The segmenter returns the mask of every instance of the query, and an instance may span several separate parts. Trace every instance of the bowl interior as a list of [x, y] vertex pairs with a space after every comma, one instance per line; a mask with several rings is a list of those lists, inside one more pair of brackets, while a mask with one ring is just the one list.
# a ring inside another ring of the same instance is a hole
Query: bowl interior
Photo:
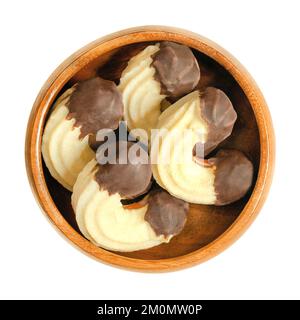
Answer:
[[[181, 256], [199, 249], [213, 241], [223, 233], [232, 224], [242, 211], [250, 196], [256, 182], [260, 160], [260, 152], [259, 133], [257, 123], [251, 106], [246, 96], [241, 88], [229, 72], [213, 59], [202, 53], [197, 50], [193, 49], [195, 55], [199, 63], [201, 71], [201, 78], [198, 86], [200, 89], [209, 86], [214, 86], [223, 90], [231, 100], [238, 116], [232, 135], [221, 144], [217, 149], [224, 148], [234, 148], [242, 151], [250, 158], [254, 165], [255, 170], [252, 188], [244, 198], [232, 204], [223, 207], [200, 205], [191, 205], [187, 222], [184, 229], [178, 236], [174, 237], [170, 243], [161, 245], [150, 249], [128, 253], [117, 253], [117, 254], [138, 259], [154, 260]], [[76, 73], [66, 84], [58, 95], [78, 81], [90, 78], [99, 75], [106, 79], [112, 80], [118, 83], [121, 73], [129, 59], [151, 42], [142, 42], [123, 46], [96, 57]], [[51, 177], [44, 163], [43, 164], [44, 176], [50, 193], [53, 200], [61, 214], [75, 231], [80, 233], [76, 223], [74, 213], [71, 206], [71, 193], [65, 189]]]

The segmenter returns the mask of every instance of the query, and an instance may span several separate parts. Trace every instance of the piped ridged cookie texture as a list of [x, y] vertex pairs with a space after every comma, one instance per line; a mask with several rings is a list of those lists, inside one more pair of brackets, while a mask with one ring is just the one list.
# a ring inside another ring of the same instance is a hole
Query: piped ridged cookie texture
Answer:
[[147, 135], [141, 134], [140, 140], [147, 141], [150, 134], [150, 130], [155, 127], [158, 118], [160, 114], [160, 105], [162, 101], [166, 96], [161, 93], [160, 83], [154, 79], [155, 69], [151, 65], [153, 61], [152, 55], [159, 51], [159, 44], [148, 46], [141, 52], [131, 59], [122, 74], [118, 88], [122, 92], [124, 108], [124, 118], [129, 129], [142, 129], [146, 131]]
[[[116, 149], [116, 164], [99, 164], [99, 159], [90, 161], [79, 175], [74, 187], [72, 198], [72, 204], [78, 225], [84, 236], [98, 246], [115, 251], [133, 251], [145, 249], [167, 242], [182, 230], [185, 224], [188, 210], [188, 204], [181, 200], [175, 198], [164, 190], [156, 189], [145, 195], [152, 183], [151, 166], [149, 162], [145, 163], [139, 156], [130, 157], [130, 149], [140, 145], [125, 141], [120, 141], [113, 145]], [[142, 196], [142, 198], [130, 204], [123, 205], [122, 200], [131, 199], [138, 196]], [[149, 158], [146, 151], [140, 149], [139, 154], [145, 161]]]
[[[157, 44], [148, 46], [138, 54], [129, 60], [127, 67], [123, 71], [118, 88], [122, 92], [124, 107], [124, 118], [130, 130], [137, 129], [131, 134], [144, 142], [150, 140], [151, 136], [151, 129], [155, 129], [159, 117], [161, 113], [162, 103], [166, 97], [177, 98], [193, 90], [198, 83], [200, 78], [200, 70], [197, 61], [190, 48], [180, 44], [165, 41]], [[139, 131], [139, 129], [145, 130], [145, 132]]]
[[55, 104], [45, 127], [42, 143], [42, 152], [45, 163], [51, 174], [54, 178], [66, 188], [71, 191], [79, 173], [83, 168], [95, 155], [90, 145], [89, 140], [91, 136], [95, 136], [100, 129], [116, 129], [123, 115], [123, 107], [121, 95], [116, 86], [113, 82], [96, 77], [76, 84], [62, 95]]
[[52, 176], [67, 189], [71, 191], [79, 173], [83, 168], [95, 155], [91, 148], [90, 149], [87, 136], [80, 140], [81, 131], [79, 127], [75, 127], [75, 119], [67, 119], [69, 112], [68, 104], [71, 95], [74, 91], [74, 86], [65, 92], [57, 101], [55, 104], [45, 127], [42, 143], [42, 152], [44, 161]]
[[85, 237], [97, 245], [109, 250], [126, 252], [146, 249], [169, 241], [171, 237], [165, 237], [162, 235], [157, 235], [150, 225], [144, 218], [147, 210], [148, 204], [135, 209], [127, 209], [122, 206], [120, 195], [117, 193], [110, 195], [107, 190], [101, 188], [95, 180], [94, 176], [98, 169], [96, 160], [92, 160], [79, 175], [74, 187], [72, 198], [72, 205], [75, 212], [78, 225], [81, 231]]
[[155, 138], [151, 147], [152, 169], [154, 178], [160, 186], [176, 197], [191, 203], [213, 205], [222, 205], [230, 203], [239, 199], [246, 194], [252, 184], [253, 168], [252, 163], [239, 151], [231, 150], [219, 152], [214, 158], [206, 160], [204, 156], [207, 154], [206, 146], [209, 151], [230, 135], [236, 119], [236, 114], [232, 105], [224, 93], [214, 88], [208, 88], [202, 96], [199, 91], [194, 91], [178, 101], [163, 112], [158, 121], [158, 128], [162, 130]]

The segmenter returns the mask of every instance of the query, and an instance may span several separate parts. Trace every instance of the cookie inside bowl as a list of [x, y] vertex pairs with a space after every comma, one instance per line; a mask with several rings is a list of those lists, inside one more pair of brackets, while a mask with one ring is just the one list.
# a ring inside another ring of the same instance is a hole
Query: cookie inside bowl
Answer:
[[[255, 184], [257, 178], [260, 156], [259, 132], [254, 114], [250, 104], [242, 89], [228, 71], [211, 58], [195, 49], [191, 48], [199, 64], [201, 75], [197, 88], [202, 92], [208, 87], [214, 87], [222, 90], [229, 98], [237, 114], [237, 119], [230, 136], [222, 142], [214, 149], [213, 155], [222, 149], [235, 149], [243, 152], [252, 162], [254, 169], [254, 176], [251, 188], [243, 198], [230, 204], [222, 206], [190, 204], [186, 223], [182, 231], [168, 243], [164, 243], [149, 249], [130, 252], [116, 252], [120, 255], [140, 259], [154, 260], [178, 257], [192, 252], [205, 246], [220, 236], [237, 218], [248, 201]], [[157, 42], [144, 42], [127, 45], [96, 57], [75, 74], [65, 85], [61, 92], [62, 93], [79, 81], [90, 79], [96, 76], [113, 81], [118, 85], [121, 75], [129, 60], [148, 46], [157, 43]], [[76, 231], [80, 233], [71, 204], [71, 192], [59, 184], [50, 174], [47, 168], [43, 163], [44, 173], [48, 189], [57, 207], [65, 219]]]

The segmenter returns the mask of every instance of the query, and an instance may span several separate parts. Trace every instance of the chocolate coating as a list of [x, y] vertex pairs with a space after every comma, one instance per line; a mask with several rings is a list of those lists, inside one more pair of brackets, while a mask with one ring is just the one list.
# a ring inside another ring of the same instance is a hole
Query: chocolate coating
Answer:
[[[120, 141], [115, 144], [116, 150], [116, 163], [112, 163], [100, 164], [95, 174], [94, 179], [98, 183], [100, 188], [107, 190], [111, 194], [119, 193], [122, 198], [131, 199], [147, 192], [151, 186], [152, 180], [152, 175], [151, 166], [148, 154], [145, 150], [139, 149], [137, 156], [133, 161], [129, 162], [128, 155], [129, 155], [128, 151], [135, 143], [124, 141]], [[148, 161], [146, 164], [139, 162], [138, 156]], [[98, 162], [99, 158], [97, 158]]]
[[225, 150], [221, 150], [217, 153], [215, 158], [208, 159], [208, 162], [216, 167], [215, 172], [215, 177], [214, 186], [217, 197], [216, 205], [223, 205], [231, 203], [243, 197], [247, 192], [252, 185], [253, 173], [253, 165], [245, 155], [241, 152], [236, 150], [227, 149]]
[[152, 65], [155, 69], [155, 79], [161, 83], [161, 93], [171, 98], [178, 98], [191, 91], [196, 87], [200, 79], [200, 70], [197, 61], [190, 48], [186, 46], [172, 42], [165, 41], [160, 43], [160, 50], [158, 51], [152, 56], [153, 60]]
[[75, 85], [75, 90], [71, 95], [68, 104], [69, 112], [67, 119], [75, 118], [75, 126], [80, 127], [81, 132], [80, 137], [81, 139], [90, 134], [96, 134], [98, 130], [107, 128], [110, 129], [116, 129], [123, 115], [123, 104], [121, 95], [114, 82], [102, 79], [99, 76], [79, 83]]
[[151, 192], [148, 199], [148, 207], [145, 215], [145, 219], [151, 226], [157, 235], [162, 235], [166, 236], [173, 235], [180, 233], [184, 226], [187, 218], [187, 213], [189, 208], [189, 204], [182, 200], [176, 198], [171, 195], [167, 192], [163, 190], [156, 190]]
[[228, 137], [232, 132], [235, 122], [237, 118], [237, 115], [230, 100], [227, 96], [222, 90], [212, 87], [207, 87], [203, 93], [200, 98], [201, 108], [201, 115], [203, 119], [206, 123], [208, 127], [208, 131], [207, 142], [203, 145], [199, 143], [200, 147], [204, 148], [204, 156], [208, 155], [217, 145]]

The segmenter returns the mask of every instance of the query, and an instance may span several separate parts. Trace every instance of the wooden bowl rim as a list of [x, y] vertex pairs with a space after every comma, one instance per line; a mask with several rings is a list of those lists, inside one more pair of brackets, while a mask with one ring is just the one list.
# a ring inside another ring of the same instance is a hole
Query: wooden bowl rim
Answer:
[[[263, 96], [258, 87], [248, 72], [232, 55], [215, 43], [204, 37], [186, 30], [163, 26], [143, 26], [123, 30], [100, 38], [84, 47], [70, 56], [53, 72], [40, 91], [34, 103], [28, 122], [25, 146], [25, 160], [29, 181], [36, 199], [44, 213], [62, 234], [74, 245], [90, 256], [110, 265], [138, 271], [149, 271], [153, 272], [172, 271], [191, 266], [209, 259], [215, 256], [224, 250], [240, 237], [253, 221], [259, 212], [267, 196], [271, 183], [273, 174], [275, 157], [275, 141], [271, 117], [266, 103]], [[185, 255], [172, 258], [153, 260], [147, 260], [125, 257], [98, 247], [87, 240], [72, 228], [60, 213], [51, 197], [46, 184], [42, 166], [41, 151], [41, 141], [44, 123], [48, 111], [57, 94], [72, 76], [80, 69], [98, 56], [119, 47], [130, 44], [147, 41], [160, 41], [167, 40], [183, 43], [202, 52], [215, 60], [225, 68], [236, 80], [246, 95], [254, 112], [260, 134], [260, 161], [257, 181], [249, 200], [238, 217], [228, 229], [212, 242], [201, 248]]]

